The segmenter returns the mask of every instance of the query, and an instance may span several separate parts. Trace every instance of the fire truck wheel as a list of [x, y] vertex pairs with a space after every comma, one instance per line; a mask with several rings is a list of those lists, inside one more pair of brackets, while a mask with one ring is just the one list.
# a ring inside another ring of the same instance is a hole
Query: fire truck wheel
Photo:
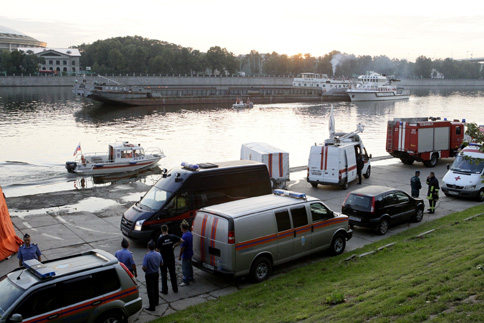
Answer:
[[371, 173], [371, 166], [368, 166], [367, 170], [365, 174], [363, 174], [364, 178], [368, 179], [370, 177]]
[[434, 153], [433, 155], [432, 153], [431, 159], [428, 161], [424, 161], [424, 165], [427, 167], [435, 167], [437, 165], [438, 159], [438, 154]]
[[410, 158], [406, 158], [402, 157], [403, 158], [400, 158], [403, 164], [408, 165], [412, 165], [414, 162], [414, 160]]

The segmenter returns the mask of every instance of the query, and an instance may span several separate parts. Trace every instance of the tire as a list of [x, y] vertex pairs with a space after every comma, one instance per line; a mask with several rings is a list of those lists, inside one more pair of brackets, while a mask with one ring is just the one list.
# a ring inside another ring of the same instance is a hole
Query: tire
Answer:
[[422, 208], [418, 208], [416, 213], [414, 217], [414, 221], [418, 223], [422, 221], [423, 217], [423, 212], [424, 212]]
[[424, 161], [424, 165], [427, 167], [435, 167], [437, 165], [438, 159], [438, 154], [436, 153], [434, 153], [431, 155], [431, 159], [428, 161]]
[[339, 233], [335, 235], [331, 244], [330, 251], [332, 255], [339, 255], [343, 253], [345, 249], [346, 245], [346, 239], [343, 234]]
[[371, 173], [371, 166], [368, 166], [366, 173], [364, 174], [363, 175], [364, 178], [367, 179], [370, 177]]
[[317, 182], [310, 182], [311, 186], [314, 188], [316, 188], [318, 186]]
[[344, 190], [348, 189], [349, 185], [348, 180], [347, 182], [347, 178], [346, 178], [341, 186], [341, 189]]
[[272, 266], [270, 260], [266, 257], [262, 256], [258, 258], [257, 258], [253, 264], [251, 268], [250, 275], [253, 282], [258, 283], [263, 281], [269, 277], [271, 270]]
[[376, 232], [380, 235], [384, 235], [386, 234], [388, 230], [389, 224], [388, 220], [385, 218], [380, 221], [376, 228]]
[[96, 321], [96, 323], [120, 323], [125, 322], [122, 315], [120, 313], [116, 312], [110, 312], [100, 316]]
[[403, 164], [408, 165], [412, 165], [414, 162], [414, 160], [410, 158], [402, 158], [404, 157], [400, 158]]
[[479, 194], [477, 198], [477, 201], [480, 202], [484, 202], [484, 189], [481, 189], [479, 192]]

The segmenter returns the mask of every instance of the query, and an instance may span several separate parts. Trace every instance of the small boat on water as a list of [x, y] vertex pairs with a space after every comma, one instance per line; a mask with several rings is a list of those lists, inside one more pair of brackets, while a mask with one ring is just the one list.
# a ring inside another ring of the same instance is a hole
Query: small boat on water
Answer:
[[368, 74], [359, 76], [357, 85], [347, 90], [347, 92], [352, 102], [369, 101], [398, 100], [405, 99], [409, 99], [410, 95], [410, 92], [401, 87], [392, 86], [392, 82], [396, 82], [400, 80], [390, 78], [375, 72], [369, 72]]
[[247, 99], [247, 101], [245, 104], [242, 99], [238, 99], [235, 101], [237, 102], [232, 105], [233, 108], [253, 108], [254, 105], [253, 102], [250, 101], [250, 99]]
[[94, 175], [107, 174], [136, 171], [153, 167], [157, 164], [159, 160], [165, 156], [161, 149], [157, 148], [149, 148], [145, 151], [143, 147], [126, 142], [108, 144], [108, 153], [93, 153], [83, 154], [79, 143], [74, 154], [76, 157], [75, 161], [67, 161], [65, 167], [69, 173], [75, 173], [81, 175]]

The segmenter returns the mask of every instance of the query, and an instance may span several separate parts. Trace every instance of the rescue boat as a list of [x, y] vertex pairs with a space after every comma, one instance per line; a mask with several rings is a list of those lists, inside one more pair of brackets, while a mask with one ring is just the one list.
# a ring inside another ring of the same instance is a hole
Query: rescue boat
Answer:
[[145, 152], [145, 149], [139, 145], [135, 145], [128, 142], [119, 142], [121, 143], [108, 144], [108, 153], [93, 153], [83, 154], [79, 143], [74, 153], [76, 157], [75, 161], [67, 161], [65, 167], [69, 173], [75, 173], [81, 175], [97, 175], [136, 171], [153, 167], [157, 164], [160, 159], [166, 157], [160, 148], [148, 148]]
[[254, 105], [253, 102], [249, 101], [251, 100], [249, 98], [245, 104], [243, 101], [244, 100], [238, 99], [237, 98], [236, 103], [235, 103], [231, 106], [234, 108], [253, 108]]

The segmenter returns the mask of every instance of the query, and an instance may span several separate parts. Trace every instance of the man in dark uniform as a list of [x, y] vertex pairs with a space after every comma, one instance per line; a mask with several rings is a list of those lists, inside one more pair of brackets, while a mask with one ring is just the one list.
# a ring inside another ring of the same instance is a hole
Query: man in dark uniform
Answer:
[[359, 179], [358, 184], [361, 184], [362, 182], [362, 170], [364, 166], [364, 162], [361, 154], [359, 152], [357, 155], [356, 165], [357, 163], [357, 169], [358, 181]]
[[19, 249], [17, 257], [19, 260], [19, 266], [23, 266], [23, 262], [27, 260], [36, 259], [40, 262], [41, 262], [41, 252], [37, 244], [31, 244], [31, 240], [30, 235], [26, 233], [23, 238], [24, 244], [19, 247]]
[[429, 201], [430, 208], [428, 209], [429, 213], [435, 213], [436, 204], [438, 199], [439, 199], [439, 195], [438, 197], [440, 187], [437, 179], [435, 176], [434, 172], [430, 172], [430, 174], [427, 178], [426, 182], [428, 185], [428, 189], [427, 198]]
[[161, 268], [162, 294], [168, 294], [167, 275], [168, 270], [170, 274], [170, 279], [173, 292], [177, 293], [178, 289], [176, 273], [174, 249], [181, 243], [181, 238], [173, 234], [168, 234], [168, 225], [162, 225], [161, 230], [161, 234], [157, 242], [156, 246], [157, 250], [161, 253], [163, 260], [163, 265]]
[[159, 303], [159, 290], [158, 286], [159, 272], [160, 269], [163, 264], [163, 260], [160, 254], [155, 251], [155, 243], [150, 239], [148, 246], [149, 252], [144, 256], [142, 269], [145, 273], [145, 277], [146, 283], [147, 293], [149, 301], [149, 307], [145, 310], [151, 311], [155, 311], [156, 307]]
[[420, 171], [415, 171], [415, 176], [412, 177], [410, 181], [411, 189], [411, 196], [414, 197], [418, 198], [419, 196], [419, 190], [422, 188], [421, 183], [419, 176], [420, 175]]

